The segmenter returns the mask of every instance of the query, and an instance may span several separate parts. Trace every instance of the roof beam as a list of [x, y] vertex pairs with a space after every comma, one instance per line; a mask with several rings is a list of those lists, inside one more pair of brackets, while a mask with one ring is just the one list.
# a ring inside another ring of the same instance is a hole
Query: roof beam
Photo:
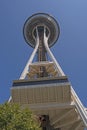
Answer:
[[52, 125], [56, 124], [58, 121], [62, 121], [61, 120], [72, 112], [73, 112], [74, 109], [69, 109], [71, 110], [64, 111], [63, 110], [60, 114], [56, 115], [56, 117], [52, 123]]
[[74, 123], [80, 120], [79, 118], [74, 118], [76, 119], [70, 120], [70, 119], [66, 121], [63, 122], [59, 122], [59, 124], [57, 123], [58, 124], [53, 126], [56, 128], [58, 128], [65, 127]]
[[76, 122], [68, 129], [73, 130], [79, 130], [80, 127], [82, 123], [81, 120]]

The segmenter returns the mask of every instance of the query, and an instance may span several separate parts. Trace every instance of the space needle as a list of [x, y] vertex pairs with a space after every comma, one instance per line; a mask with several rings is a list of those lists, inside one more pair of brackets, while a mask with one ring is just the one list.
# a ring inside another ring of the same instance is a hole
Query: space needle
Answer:
[[59, 24], [57, 22], [53, 17], [47, 14], [43, 13], [37, 13], [28, 18], [25, 22], [23, 29], [23, 33], [25, 40], [29, 46], [33, 47], [33, 51], [21, 75], [19, 79], [18, 80], [14, 80], [11, 89], [11, 97], [9, 101], [13, 103], [17, 103], [21, 105], [21, 107], [29, 107], [33, 112], [36, 116], [37, 118], [40, 122], [40, 127], [44, 130], [85, 130], [87, 127], [87, 114], [86, 109], [81, 102], [79, 98], [75, 92], [71, 84], [68, 79], [68, 78], [64, 73], [59, 64], [56, 60], [50, 49], [56, 42], [58, 40], [60, 32]]

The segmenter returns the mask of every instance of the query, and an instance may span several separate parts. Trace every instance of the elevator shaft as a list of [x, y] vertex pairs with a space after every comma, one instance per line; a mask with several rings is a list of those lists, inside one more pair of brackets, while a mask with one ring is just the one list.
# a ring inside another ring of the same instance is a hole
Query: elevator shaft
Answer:
[[[37, 31], [39, 38], [39, 46], [37, 52], [37, 60], [38, 62], [47, 61], [47, 54], [44, 44], [44, 26], [38, 26], [37, 29], [38, 33]], [[41, 66], [39, 70], [38, 76], [36, 76], [40, 78], [41, 77], [47, 77], [48, 75], [47, 71], [46, 73], [46, 68], [43, 66]]]

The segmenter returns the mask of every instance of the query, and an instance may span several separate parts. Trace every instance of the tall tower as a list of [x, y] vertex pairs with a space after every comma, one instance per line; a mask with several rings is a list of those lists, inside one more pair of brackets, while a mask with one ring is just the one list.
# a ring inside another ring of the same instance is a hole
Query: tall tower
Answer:
[[11, 89], [11, 97], [9, 101], [14, 103], [18, 103], [23, 107], [29, 106], [35, 114], [39, 120], [40, 122], [40, 126], [41, 126], [43, 130], [85, 130], [87, 127], [87, 113], [85, 108], [82, 104], [80, 100], [73, 89], [69, 81], [67, 76], [64, 73], [50, 50], [50, 46], [51, 48], [57, 40], [59, 36], [60, 32], [59, 26], [55, 19], [51, 16], [47, 14], [41, 13], [32, 16], [27, 19], [24, 25], [23, 31], [24, 37], [26, 41], [30, 46], [34, 48], [33, 52], [30, 57], [30, 58], [25, 67], [24, 70], [21, 75], [19, 80], [14, 80]]

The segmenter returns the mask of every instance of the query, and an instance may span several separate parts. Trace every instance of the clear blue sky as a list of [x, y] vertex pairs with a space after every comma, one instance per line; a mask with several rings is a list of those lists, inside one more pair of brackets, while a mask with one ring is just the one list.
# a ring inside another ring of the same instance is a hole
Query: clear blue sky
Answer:
[[65, 74], [69, 76], [69, 79], [72, 85], [83, 104], [87, 107], [87, 0], [0, 0], [0, 103], [3, 103], [8, 100], [8, 99], [10, 95], [10, 89], [12, 85], [12, 81], [19, 78], [21, 73], [23, 70], [30, 55], [32, 51], [32, 48], [26, 44], [25, 40], [24, 40], [22, 31], [23, 29], [23, 25], [26, 19], [33, 14], [39, 12], [51, 14], [59, 23], [60, 27], [60, 35], [59, 39], [52, 49], [52, 51], [57, 60], [60, 64]]

